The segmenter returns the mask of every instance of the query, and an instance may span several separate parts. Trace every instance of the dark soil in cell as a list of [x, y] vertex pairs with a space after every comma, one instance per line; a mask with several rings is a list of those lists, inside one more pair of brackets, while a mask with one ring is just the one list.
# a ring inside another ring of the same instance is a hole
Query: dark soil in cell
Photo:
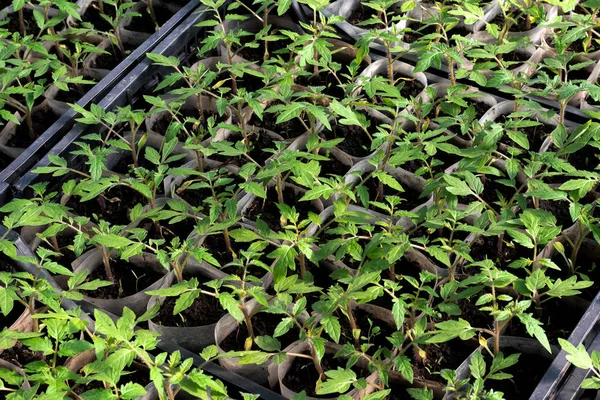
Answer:
[[[114, 166], [110, 168], [111, 171], [116, 173], [125, 175], [128, 174], [133, 173], [134, 168], [133, 156], [132, 158], [131, 152], [127, 152]], [[139, 152], [139, 156], [137, 160], [137, 168], [143, 168], [149, 170], [156, 170], [157, 166], [148, 160], [144, 157], [145, 151], [143, 150]], [[136, 151], [140, 150], [136, 146]]]
[[508, 245], [507, 243], [512, 241], [508, 235], [505, 235], [501, 244], [499, 244], [498, 236], [481, 236], [472, 244], [470, 254], [474, 261], [480, 261], [486, 259], [490, 259], [500, 264], [499, 268], [507, 266], [511, 262], [523, 257], [524, 258], [528, 258], [532, 257], [532, 252], [527, 249]]
[[0, 0], [0, 10], [4, 10], [3, 9], [12, 5], [12, 0]]
[[[99, 288], [95, 290], [84, 293], [91, 298], [108, 299], [118, 299], [133, 295], [143, 290], [157, 281], [165, 275], [158, 273], [145, 266], [141, 266], [122, 260], [117, 260], [111, 259], [111, 269], [115, 283], [109, 286]], [[107, 280], [106, 272], [103, 264], [100, 264], [88, 277], [89, 281], [96, 279]]]
[[165, 220], [156, 222], [146, 219], [142, 221], [138, 227], [148, 231], [148, 239], [165, 239], [167, 243], [170, 243], [173, 238], [177, 237], [184, 241], [194, 229], [194, 222], [189, 218], [185, 220], [174, 224], [170, 224]]
[[[391, 336], [395, 329], [382, 320], [370, 314], [359, 308], [355, 308], [352, 312], [356, 323], [357, 328], [361, 330], [361, 338], [369, 337], [368, 343], [371, 345], [368, 352], [369, 354], [373, 354], [377, 349], [386, 347], [391, 348], [391, 344], [386, 338]], [[340, 314], [338, 316], [341, 326], [341, 334], [342, 340], [348, 343], [354, 343], [353, 332], [347, 316]], [[375, 336], [373, 330], [375, 328], [379, 328], [380, 330]], [[367, 343], [367, 340], [361, 339], [360, 343]], [[369, 324], [369, 319], [372, 323], [372, 325]]]
[[[296, 357], [292, 363], [291, 367], [282, 381], [285, 386], [297, 393], [299, 393], [304, 390], [307, 396], [319, 398], [330, 398], [334, 396], [333, 394], [323, 395], [317, 395], [315, 390], [319, 375], [311, 359]], [[346, 360], [341, 358], [334, 358], [329, 354], [325, 354], [321, 362], [321, 366], [324, 372], [341, 368], [346, 369]], [[351, 369], [357, 374], [357, 377], [365, 377], [366, 372], [362, 371], [355, 366]]]
[[[369, 192], [369, 200], [374, 201], [385, 202], [386, 196], [397, 196], [403, 199], [399, 206], [395, 209], [401, 209], [406, 211], [410, 211], [422, 204], [427, 200], [420, 197], [422, 194], [405, 185], [402, 185], [404, 192], [400, 192], [387, 185], [382, 184], [377, 178], [370, 178], [364, 183]], [[357, 198], [357, 204], [361, 203], [360, 199]]]
[[482, 311], [475, 305], [477, 300], [482, 293], [480, 293], [468, 299], [463, 299], [456, 301], [456, 305], [461, 309], [461, 316], [448, 316], [445, 314], [441, 319], [434, 319], [434, 323], [442, 322], [448, 320], [455, 320], [458, 318], [466, 319], [473, 327], [491, 329], [493, 328], [493, 317], [487, 312]]
[[307, 87], [325, 87], [320, 93], [336, 98], [344, 98], [346, 95], [344, 87], [341, 85], [345, 85], [349, 82], [340, 74], [338, 74], [338, 80], [333, 74], [322, 72], [317, 75], [313, 74], [300, 76], [296, 78], [296, 84]]
[[[93, 67], [100, 69], [111, 70], [115, 68], [122, 60], [120, 56], [111, 54], [99, 54], [93, 63]], [[115, 54], [119, 54], [116, 51]]]
[[[37, 24], [33, 15], [33, 10], [26, 8], [22, 8], [23, 14], [23, 19], [25, 30], [25, 35], [32, 35], [35, 37], [40, 34], [40, 29]], [[15, 12], [8, 15], [8, 24], [2, 27], [5, 28], [10, 32], [20, 32], [19, 12]], [[57, 32], [63, 29], [64, 25], [63, 23], [59, 23], [58, 25], [54, 27], [55, 31]]]
[[[130, 367], [126, 367], [122, 374], [118, 384], [123, 385], [130, 382], [137, 383], [144, 387], [146, 387], [150, 382], [149, 376], [150, 376], [149, 372], [144, 365], [139, 364], [136, 360]], [[73, 392], [79, 395], [91, 390], [98, 389], [105, 389], [103, 381], [94, 380], [84, 385], [73, 387]]]
[[[253, 160], [262, 165], [264, 165], [265, 161], [275, 154], [264, 149], [276, 149], [275, 141], [272, 138], [268, 136], [264, 130], [260, 129], [257, 131], [253, 131], [249, 133], [248, 138], [250, 145], [250, 151], [248, 154]], [[225, 164], [230, 164], [240, 166], [246, 164], [249, 160], [244, 156], [233, 157], [229, 156], [224, 156], [217, 154], [213, 154], [210, 158], [214, 160], [222, 162]], [[240, 137], [238, 140], [242, 140]]]
[[584, 170], [587, 171], [597, 171], [596, 168], [600, 162], [600, 150], [596, 147], [590, 145], [586, 145], [575, 153], [567, 156], [567, 161], [575, 168], [580, 171]]
[[[189, 138], [188, 134], [193, 136], [196, 140], [202, 140], [210, 136], [206, 126], [206, 120], [211, 117], [215, 120], [215, 126], [225, 121], [225, 116], [221, 116], [208, 110], [204, 110], [203, 120], [200, 119], [200, 111], [197, 109], [183, 109], [183, 108], [178, 111], [178, 119], [182, 122], [189, 118], [188, 121], [178, 128], [177, 137], [181, 142], [185, 142]], [[170, 124], [176, 121], [169, 113], [164, 113], [156, 122], [151, 129], [163, 135], [167, 133]]]
[[[547, 136], [550, 136], [555, 127], [542, 123], [538, 125], [527, 127], [520, 127], [510, 128], [506, 127], [505, 130], [512, 130], [522, 132], [527, 136], [529, 143], [529, 151], [534, 152], [538, 152]], [[522, 149], [518, 144], [508, 137], [508, 133], [502, 137], [501, 142], [506, 145]], [[498, 122], [503, 124], [508, 122], [508, 118], [503, 115], [498, 120]]]
[[[498, 391], [503, 392], [506, 399], [527, 399], [535, 389], [537, 385], [550, 365], [552, 360], [536, 354], [529, 354], [521, 353], [517, 364], [502, 371], [512, 374], [513, 378], [509, 380], [492, 380], [486, 381], [486, 388]], [[506, 357], [511, 354], [518, 353], [515, 349], [506, 348], [501, 350]], [[490, 355], [485, 352], [484, 356], [487, 365], [491, 365], [492, 361]]]
[[[74, 252], [67, 246], [73, 246], [74, 236], [66, 234], [56, 236], [56, 240], [58, 244], [60, 251], [60, 256], [54, 257], [53, 256], [53, 260], [66, 268], [71, 269], [71, 265], [73, 261], [75, 261], [77, 257]], [[43, 246], [47, 248], [55, 251], [52, 245], [44, 242]]]
[[347, 22], [353, 25], [358, 25], [366, 29], [384, 29], [386, 25], [381, 22], [374, 24], [360, 25], [360, 23], [372, 17], [376, 17], [376, 12], [373, 8], [364, 7], [362, 4], [358, 3], [357, 7], [353, 10], [352, 14], [348, 17]]
[[[573, 224], [569, 211], [569, 201], [560, 201], [556, 200], [552, 201], [543, 200], [539, 200], [539, 209], [545, 210], [550, 212], [556, 217], [557, 221], [556, 225], [562, 226], [562, 229], [566, 229]], [[534, 205], [532, 199], [528, 199], [528, 207], [533, 209]]]
[[98, 31], [105, 32], [112, 31], [113, 29], [109, 23], [101, 16], [103, 14], [109, 16], [114, 19], [115, 15], [115, 8], [111, 6], [105, 5], [102, 14], [101, 12], [94, 3], [86, 11], [82, 16], [82, 22], [90, 22]]
[[[398, 80], [404, 84], [400, 90], [402, 96], [407, 99], [413, 98], [419, 95], [426, 87], [419, 81], [415, 79], [411, 79], [402, 77], [397, 77], [396, 75], [395, 79]], [[400, 83], [397, 84], [400, 85]]]
[[[32, 114], [32, 129], [35, 137], [34, 139], [40, 136], [56, 121], [57, 117], [51, 109], [47, 108], [42, 108], [35, 110]], [[30, 135], [26, 119], [25, 118], [17, 128], [15, 134], [10, 139], [7, 144], [9, 146], [19, 148], [27, 148], [33, 141]]]
[[[534, 28], [535, 24], [528, 20], [526, 16], [523, 16], [516, 21], [511, 20], [511, 25], [508, 32], [526, 32]], [[491, 24], [493, 23], [497, 25], [502, 29], [505, 23], [505, 18], [503, 13], [499, 12], [497, 16], [492, 19], [489, 23]], [[513, 5], [512, 8], [509, 12], [513, 17], [516, 16], [519, 11]]]
[[7, 349], [2, 350], [0, 354], [0, 358], [17, 366], [18, 367], [23, 368], [27, 364], [33, 362], [42, 360], [38, 352], [33, 352], [28, 349], [21, 343], [17, 342], [14, 347]]
[[138, 192], [128, 187], [122, 186], [117, 186], [110, 189], [106, 192], [91, 200], [85, 202], [81, 202], [79, 197], [73, 195], [65, 205], [71, 207], [74, 213], [92, 218], [93, 214], [97, 214], [100, 219], [104, 219], [114, 224], [127, 225], [130, 221], [129, 217], [131, 210], [135, 205], [140, 204], [144, 205], [148, 202], [146, 198]]
[[160, 309], [160, 313], [154, 321], [156, 324], [173, 327], [194, 327], [214, 324], [226, 313], [221, 306], [218, 300], [212, 296], [200, 294], [198, 298], [194, 301], [190, 307], [177, 315], [173, 315], [173, 311], [176, 303], [177, 297], [167, 297]]
[[346, 165], [331, 155], [329, 155], [330, 159], [327, 161], [318, 161], [321, 168], [320, 177], [331, 177], [336, 176], [343, 177], [348, 171], [351, 167], [350, 165]]
[[[527, 312], [534, 312], [534, 317], [541, 321], [550, 343], [558, 345], [558, 338], [567, 338], [578, 323], [585, 310], [582, 299], [577, 297], [558, 299], [560, 298], [551, 299], [543, 304], [543, 311], [541, 314], [535, 311], [534, 307], [530, 308]], [[525, 326], [516, 318], [508, 326], [505, 334], [508, 335], [530, 338]], [[582, 303], [582, 308], [573, 307], [573, 302], [578, 303]]]
[[[587, 34], [592, 36], [592, 40], [588, 42], [588, 38], [589, 36], [583, 39], [574, 41], [569, 47], [569, 50], [578, 53], [589, 53], [594, 52], [600, 49], [600, 45], [597, 40], [597, 35], [594, 35], [590, 32]], [[596, 34], [600, 34], [600, 28], [593, 28]], [[582, 46], [586, 41], [587, 49]]]
[[[274, 132], [287, 139], [295, 138], [305, 133], [306, 129], [300, 121], [296, 118], [290, 120], [282, 123], [275, 123], [279, 114], [268, 112], [264, 112], [262, 121], [255, 113], [247, 124], [249, 125], [259, 127]], [[274, 106], [282, 103], [273, 103], [268, 106]]]
[[[155, 24], [148, 10], [144, 9], [145, 10], [140, 11], [141, 16], [133, 17], [130, 24], [125, 27], [127, 30], [146, 33], [152, 34], [156, 31]], [[168, 9], [156, 5], [153, 7], [155, 15], [156, 21], [159, 26], [163, 25], [172, 15]]]
[[[332, 123], [332, 131], [325, 129], [320, 133], [328, 140], [339, 138], [344, 138], [344, 141], [337, 145], [338, 149], [357, 157], [364, 157], [371, 154], [371, 140], [362, 127], [354, 125], [344, 125]], [[379, 121], [367, 115], [367, 120], [371, 123], [367, 129], [372, 138], [377, 131], [377, 126]]]
[[86, 93], [90, 90], [93, 85], [87, 85], [81, 84], [83, 85], [68, 84], [70, 90], [59, 90], [55, 96], [55, 100], [60, 101], [67, 103], [75, 103]]
[[[222, 235], [209, 235], [204, 240], [203, 245], [219, 263], [223, 267], [222, 272], [229, 275], [236, 275], [241, 277], [244, 273], [244, 267], [242, 266], [234, 265], [224, 266], [233, 261], [232, 253], [227, 249], [225, 240]], [[247, 251], [250, 245], [251, 244], [237, 242], [231, 239], [231, 248], [240, 259], [242, 250]], [[250, 265], [245, 273], [258, 278], [262, 278], [267, 272], [266, 270], [258, 266]], [[274, 248], [270, 246], [262, 251], [262, 256], [258, 259], [269, 266], [272, 261], [265, 256], [274, 250]]]
[[[199, 188], [193, 189], [187, 188], [177, 193], [179, 196], [194, 208], [201, 207], [201, 208], [208, 207], [207, 199], [213, 198], [213, 194], [210, 188]], [[220, 193], [227, 192], [237, 189], [237, 185], [243, 182], [237, 175], [228, 175], [235, 180], [232, 183], [222, 187], [215, 187], [215, 192], [218, 197]]]
[[[259, 218], [267, 223], [272, 230], [277, 231], [283, 230], [280, 223], [281, 214], [279, 208], [275, 205], [278, 203], [277, 192], [273, 186], [267, 189], [267, 199], [256, 198], [252, 204], [247, 209], [245, 213], [246, 218], [254, 221]], [[286, 204], [295, 206], [296, 210], [300, 215], [299, 222], [307, 218], [309, 212], [319, 213], [312, 206], [310, 201], [297, 201], [302, 195], [298, 196], [293, 189], [285, 187], [283, 191], [283, 199]]]
[[[283, 58], [284, 60], [289, 58], [290, 51], [286, 47], [292, 43], [286, 38], [274, 41], [269, 41], [267, 45], [267, 49], [269, 57], [275, 59], [279, 57]], [[258, 43], [258, 47], [244, 47], [236, 52], [237, 55], [249, 61], [255, 61], [260, 62], [264, 61], [265, 53], [265, 42], [261, 39]], [[259, 78], [248, 76], [248, 79], [243, 82], [249, 83], [252, 81], [262, 82]], [[250, 40], [247, 38], [254, 38], [254, 36], [247, 36], [246, 40]], [[243, 87], [249, 89], [251, 88], [244, 85]], [[271, 31], [273, 34], [273, 29]]]
[[455, 339], [448, 342], [435, 345], [424, 345], [420, 346], [425, 352], [425, 358], [415, 352], [406, 355], [413, 358], [412, 365], [415, 378], [419, 377], [430, 380], [446, 383], [438, 373], [443, 369], [455, 369], [474, 351], [477, 346], [469, 341], [463, 341], [459, 339]]
[[[505, 53], [500, 55], [502, 60], [506, 62], [522, 63], [528, 61], [531, 57], [531, 56], [524, 52], [516, 50], [516, 51], [511, 52], [509, 53]], [[511, 64], [510, 67], [514, 67], [518, 66], [518, 64]]]
[[[255, 337], [256, 336], [273, 336], [276, 327], [282, 319], [282, 315], [261, 312], [252, 316], [251, 321]], [[244, 349], [244, 343], [249, 334], [245, 324], [242, 324], [230, 334], [220, 343], [220, 347], [226, 351], [238, 351]], [[298, 339], [298, 335], [293, 328], [284, 335], [277, 338], [281, 344], [281, 349], [285, 348]], [[254, 344], [252, 349], [255, 350], [259, 348]]]

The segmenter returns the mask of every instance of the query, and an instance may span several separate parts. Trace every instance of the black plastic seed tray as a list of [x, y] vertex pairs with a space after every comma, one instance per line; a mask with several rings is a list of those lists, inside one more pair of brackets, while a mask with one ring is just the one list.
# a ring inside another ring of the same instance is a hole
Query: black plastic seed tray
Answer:
[[[116, 67], [103, 79], [91, 88], [76, 104], [86, 108], [93, 103], [97, 103], [102, 99], [110, 98], [112, 93], [111, 89], [121, 86], [127, 81], [132, 79], [131, 73], [140, 62], [145, 60], [147, 52], [151, 52], [177, 29], [186, 18], [198, 9], [199, 5], [198, 0], [193, 0], [180, 10], [166, 23], [146, 41], [136, 49], [121, 63]], [[64, 137], [71, 137], [78, 113], [71, 109], [65, 113], [54, 123], [33, 143], [5, 169], [0, 172], [0, 182], [12, 184], [31, 168], [33, 164], [45, 156], [50, 149]], [[4, 187], [0, 187], [0, 201], [5, 200], [7, 192]]]
[[[583, 380], [591, 375], [588, 371], [576, 368], [566, 359], [567, 354], [563, 349], [556, 357], [529, 400], [549, 399], [564, 400], [573, 400], [580, 399], [584, 392], [581, 386]], [[575, 346], [584, 344], [589, 352], [596, 350], [600, 351], [600, 292], [594, 299], [567, 340]]]
[[[197, 36], [201, 32], [200, 28], [193, 26], [203, 19], [205, 14], [200, 11], [204, 8], [195, 0], [180, 10], [164, 28], [169, 28], [163, 32], [158, 32], [150, 38], [151, 45], [144, 44], [131, 55], [137, 62], [129, 64], [128, 73], [120, 77], [112, 89], [102, 97], [98, 97], [95, 103], [105, 110], [110, 110], [116, 107], [132, 104], [143, 95], [148, 87], [155, 86], [167, 68], [154, 65], [145, 55], [150, 52], [167, 56], [187, 57], [191, 52], [191, 45], [197, 42]], [[48, 154], [59, 155], [69, 159], [69, 152], [73, 149], [73, 145], [86, 131], [90, 126], [76, 123], [63, 126], [56, 129], [71, 129], [32, 167], [32, 161], [14, 171], [15, 176], [23, 174], [13, 185], [14, 193], [21, 193], [30, 185], [38, 179], [38, 175], [30, 171], [49, 164]], [[159, 40], [152, 40], [155, 35], [159, 35]], [[72, 112], [73, 122], [76, 117], [76, 113]]]

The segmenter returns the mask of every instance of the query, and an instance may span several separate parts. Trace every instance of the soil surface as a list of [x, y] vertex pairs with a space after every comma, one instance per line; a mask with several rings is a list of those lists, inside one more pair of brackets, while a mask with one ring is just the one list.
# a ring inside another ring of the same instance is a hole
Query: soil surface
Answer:
[[[297, 393], [305, 390], [307, 396], [319, 398], [320, 397], [330, 398], [336, 396], [336, 394], [320, 395], [316, 395], [316, 386], [319, 376], [311, 359], [296, 357], [293, 362], [287, 374], [282, 381], [285, 386]], [[341, 368], [345, 369], [346, 365], [346, 360], [339, 358], [334, 358], [329, 354], [325, 354], [321, 362], [321, 366], [324, 372]], [[359, 369], [353, 366], [352, 370], [356, 373], [358, 377], [363, 377], [364, 373]]]
[[[254, 334], [256, 336], [273, 336], [276, 327], [283, 317], [280, 315], [261, 312], [256, 314], [251, 318]], [[242, 324], [230, 334], [220, 343], [220, 347], [226, 351], [239, 351], [244, 349], [244, 343], [249, 334], [245, 324]], [[277, 338], [281, 344], [281, 349], [285, 348], [298, 339], [298, 335], [293, 328], [284, 335]], [[254, 350], [258, 349], [258, 346], [252, 345]]]
[[68, 84], [69, 90], [59, 90], [55, 96], [55, 100], [60, 101], [67, 103], [75, 103], [86, 93], [90, 90], [93, 85], [81, 84], [82, 85]]
[[[274, 187], [270, 187], [267, 191], [267, 199], [256, 198], [252, 204], [247, 209], [245, 213], [246, 218], [255, 221], [259, 218], [266, 222], [272, 230], [277, 231], [283, 230], [280, 223], [281, 212], [276, 205], [278, 203], [277, 192]], [[283, 197], [285, 204], [294, 205], [300, 216], [299, 222], [307, 218], [309, 212], [319, 213], [312, 206], [310, 201], [297, 201], [301, 196], [296, 195], [293, 189], [285, 187], [283, 191]]]
[[[40, 108], [32, 112], [32, 128], [34, 136], [34, 139], [40, 136], [56, 121], [57, 117], [51, 109], [47, 108]], [[20, 148], [26, 148], [33, 143], [26, 120], [24, 119], [17, 128], [15, 133], [7, 143], [8, 146]]]
[[189, 308], [177, 315], [173, 315], [173, 311], [178, 297], [167, 297], [160, 309], [160, 313], [154, 321], [157, 324], [172, 327], [195, 327], [213, 324], [217, 322], [226, 313], [222, 308], [218, 300], [212, 296], [201, 294], [192, 304]]
[[[262, 128], [274, 132], [287, 139], [298, 137], [306, 132], [306, 128], [301, 123], [298, 118], [295, 118], [285, 122], [277, 124], [276, 121], [279, 114], [268, 112], [264, 112], [262, 121], [255, 113], [247, 124], [250, 125]], [[282, 104], [278, 102], [269, 105], [269, 107]]]
[[[533, 392], [546, 371], [551, 364], [551, 360], [536, 354], [529, 354], [521, 353], [517, 364], [502, 371], [512, 374], [513, 378], [509, 380], [490, 380], [486, 381], [486, 388], [503, 392], [506, 399], [527, 399]], [[503, 349], [504, 357], [518, 352], [513, 349]], [[491, 365], [491, 358], [487, 353], [484, 357], [487, 365]]]
[[[232, 262], [233, 260], [231, 253], [227, 249], [225, 240], [222, 235], [210, 235], [205, 238], [203, 244], [218, 262], [222, 266]], [[257, 278], [262, 278], [267, 272], [264, 268], [252, 265], [248, 267], [246, 273]], [[244, 269], [242, 266], [230, 265], [220, 269], [225, 273], [231, 275], [236, 275], [240, 276], [244, 273]], [[241, 255], [240, 250], [248, 250], [249, 244], [237, 242], [231, 239], [231, 247], [238, 257], [238, 259]], [[258, 259], [268, 265], [273, 262], [265, 256], [275, 249], [271, 245], [263, 251], [263, 255]]]
[[366, 29], [384, 29], [386, 25], [381, 22], [374, 24], [363, 25], [359, 25], [362, 22], [372, 17], [376, 17], [377, 12], [373, 8], [365, 7], [359, 3], [347, 20], [350, 24], [354, 25], [358, 25]]
[[[364, 157], [371, 154], [371, 140], [362, 127], [354, 125], [344, 125], [332, 123], [332, 131], [325, 129], [320, 133], [328, 140], [339, 138], [344, 138], [344, 141], [337, 145], [338, 149], [357, 157]], [[377, 126], [380, 122], [374, 118], [367, 116], [367, 120], [370, 123], [367, 129], [372, 138], [377, 131]]]
[[3, 351], [0, 354], [0, 358], [13, 364], [21, 368], [27, 364], [36, 361], [40, 361], [42, 359], [37, 352], [33, 352], [28, 349], [21, 343], [17, 342], [13, 348], [1, 350]]
[[101, 15], [104, 14], [113, 18], [115, 17], [115, 8], [111, 6], [105, 6], [102, 14], [95, 4], [92, 4], [86, 11], [82, 16], [82, 22], [90, 22], [98, 31], [105, 32], [111, 31], [113, 30], [111, 26]]
[[425, 351], [425, 358], [415, 352], [406, 355], [413, 358], [412, 362], [414, 377], [418, 377], [445, 383], [439, 372], [444, 369], [455, 369], [474, 351], [477, 346], [468, 342], [459, 339], [455, 339], [449, 342], [441, 343], [438, 345], [424, 345], [420, 348]]
[[[117, 260], [111, 259], [111, 270], [114, 278], [114, 282], [111, 286], [102, 287], [92, 291], [87, 291], [86, 295], [92, 298], [107, 299], [116, 299], [123, 298], [138, 293], [154, 283], [165, 275], [158, 273], [145, 266], [139, 266], [135, 264], [121, 260]], [[102, 263], [88, 276], [88, 281], [96, 279], [107, 280], [105, 268]]]
[[104, 219], [114, 224], [127, 225], [130, 221], [129, 217], [131, 210], [135, 205], [139, 204], [146, 205], [148, 200], [138, 192], [128, 187], [122, 186], [118, 186], [110, 189], [96, 198], [90, 200], [85, 202], [81, 202], [79, 196], [72, 196], [69, 200], [66, 205], [72, 209], [78, 215], [91, 217], [95, 213], [100, 219]]

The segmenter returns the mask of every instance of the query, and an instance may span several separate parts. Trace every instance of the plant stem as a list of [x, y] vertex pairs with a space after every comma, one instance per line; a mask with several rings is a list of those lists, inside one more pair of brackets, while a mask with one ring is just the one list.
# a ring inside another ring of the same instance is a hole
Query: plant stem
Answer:
[[105, 246], [101, 246], [101, 250], [103, 262], [105, 269], [106, 276], [109, 281], [114, 282], [114, 278], [110, 267], [110, 262], [107, 250]]
[[317, 355], [316, 350], [311, 340], [308, 341], [312, 359], [315, 367], [319, 375], [319, 378], [322, 380], [324, 376], [324, 372], [320, 364], [320, 362]]
[[153, 0], [148, 0], [148, 10], [153, 22], [155, 26], [155, 29], [158, 30], [159, 26], [159, 25], [157, 21], [153, 5]]

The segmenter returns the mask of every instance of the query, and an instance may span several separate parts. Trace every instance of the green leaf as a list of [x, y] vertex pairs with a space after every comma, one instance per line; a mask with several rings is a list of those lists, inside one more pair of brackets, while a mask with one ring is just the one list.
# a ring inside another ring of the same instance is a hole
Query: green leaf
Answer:
[[293, 0], [279, 0], [278, 3], [277, 12], [279, 16], [281, 16], [287, 12], [291, 5], [292, 1]]
[[333, 316], [329, 315], [325, 316], [321, 319], [321, 323], [324, 327], [325, 332], [333, 339], [335, 343], [339, 343], [340, 338], [341, 334], [341, 326], [339, 320]]
[[256, 344], [263, 350], [269, 352], [276, 352], [281, 351], [281, 343], [276, 339], [270, 336], [256, 336], [254, 339]]
[[483, 356], [480, 351], [476, 351], [473, 355], [469, 364], [469, 368], [473, 377], [477, 379], [484, 379], [486, 372], [486, 364], [484, 360]]
[[334, 393], [345, 393], [357, 379], [356, 373], [351, 370], [346, 370], [339, 367], [337, 370], [331, 370], [324, 372], [328, 379], [323, 382], [317, 384], [317, 394], [322, 395]]

